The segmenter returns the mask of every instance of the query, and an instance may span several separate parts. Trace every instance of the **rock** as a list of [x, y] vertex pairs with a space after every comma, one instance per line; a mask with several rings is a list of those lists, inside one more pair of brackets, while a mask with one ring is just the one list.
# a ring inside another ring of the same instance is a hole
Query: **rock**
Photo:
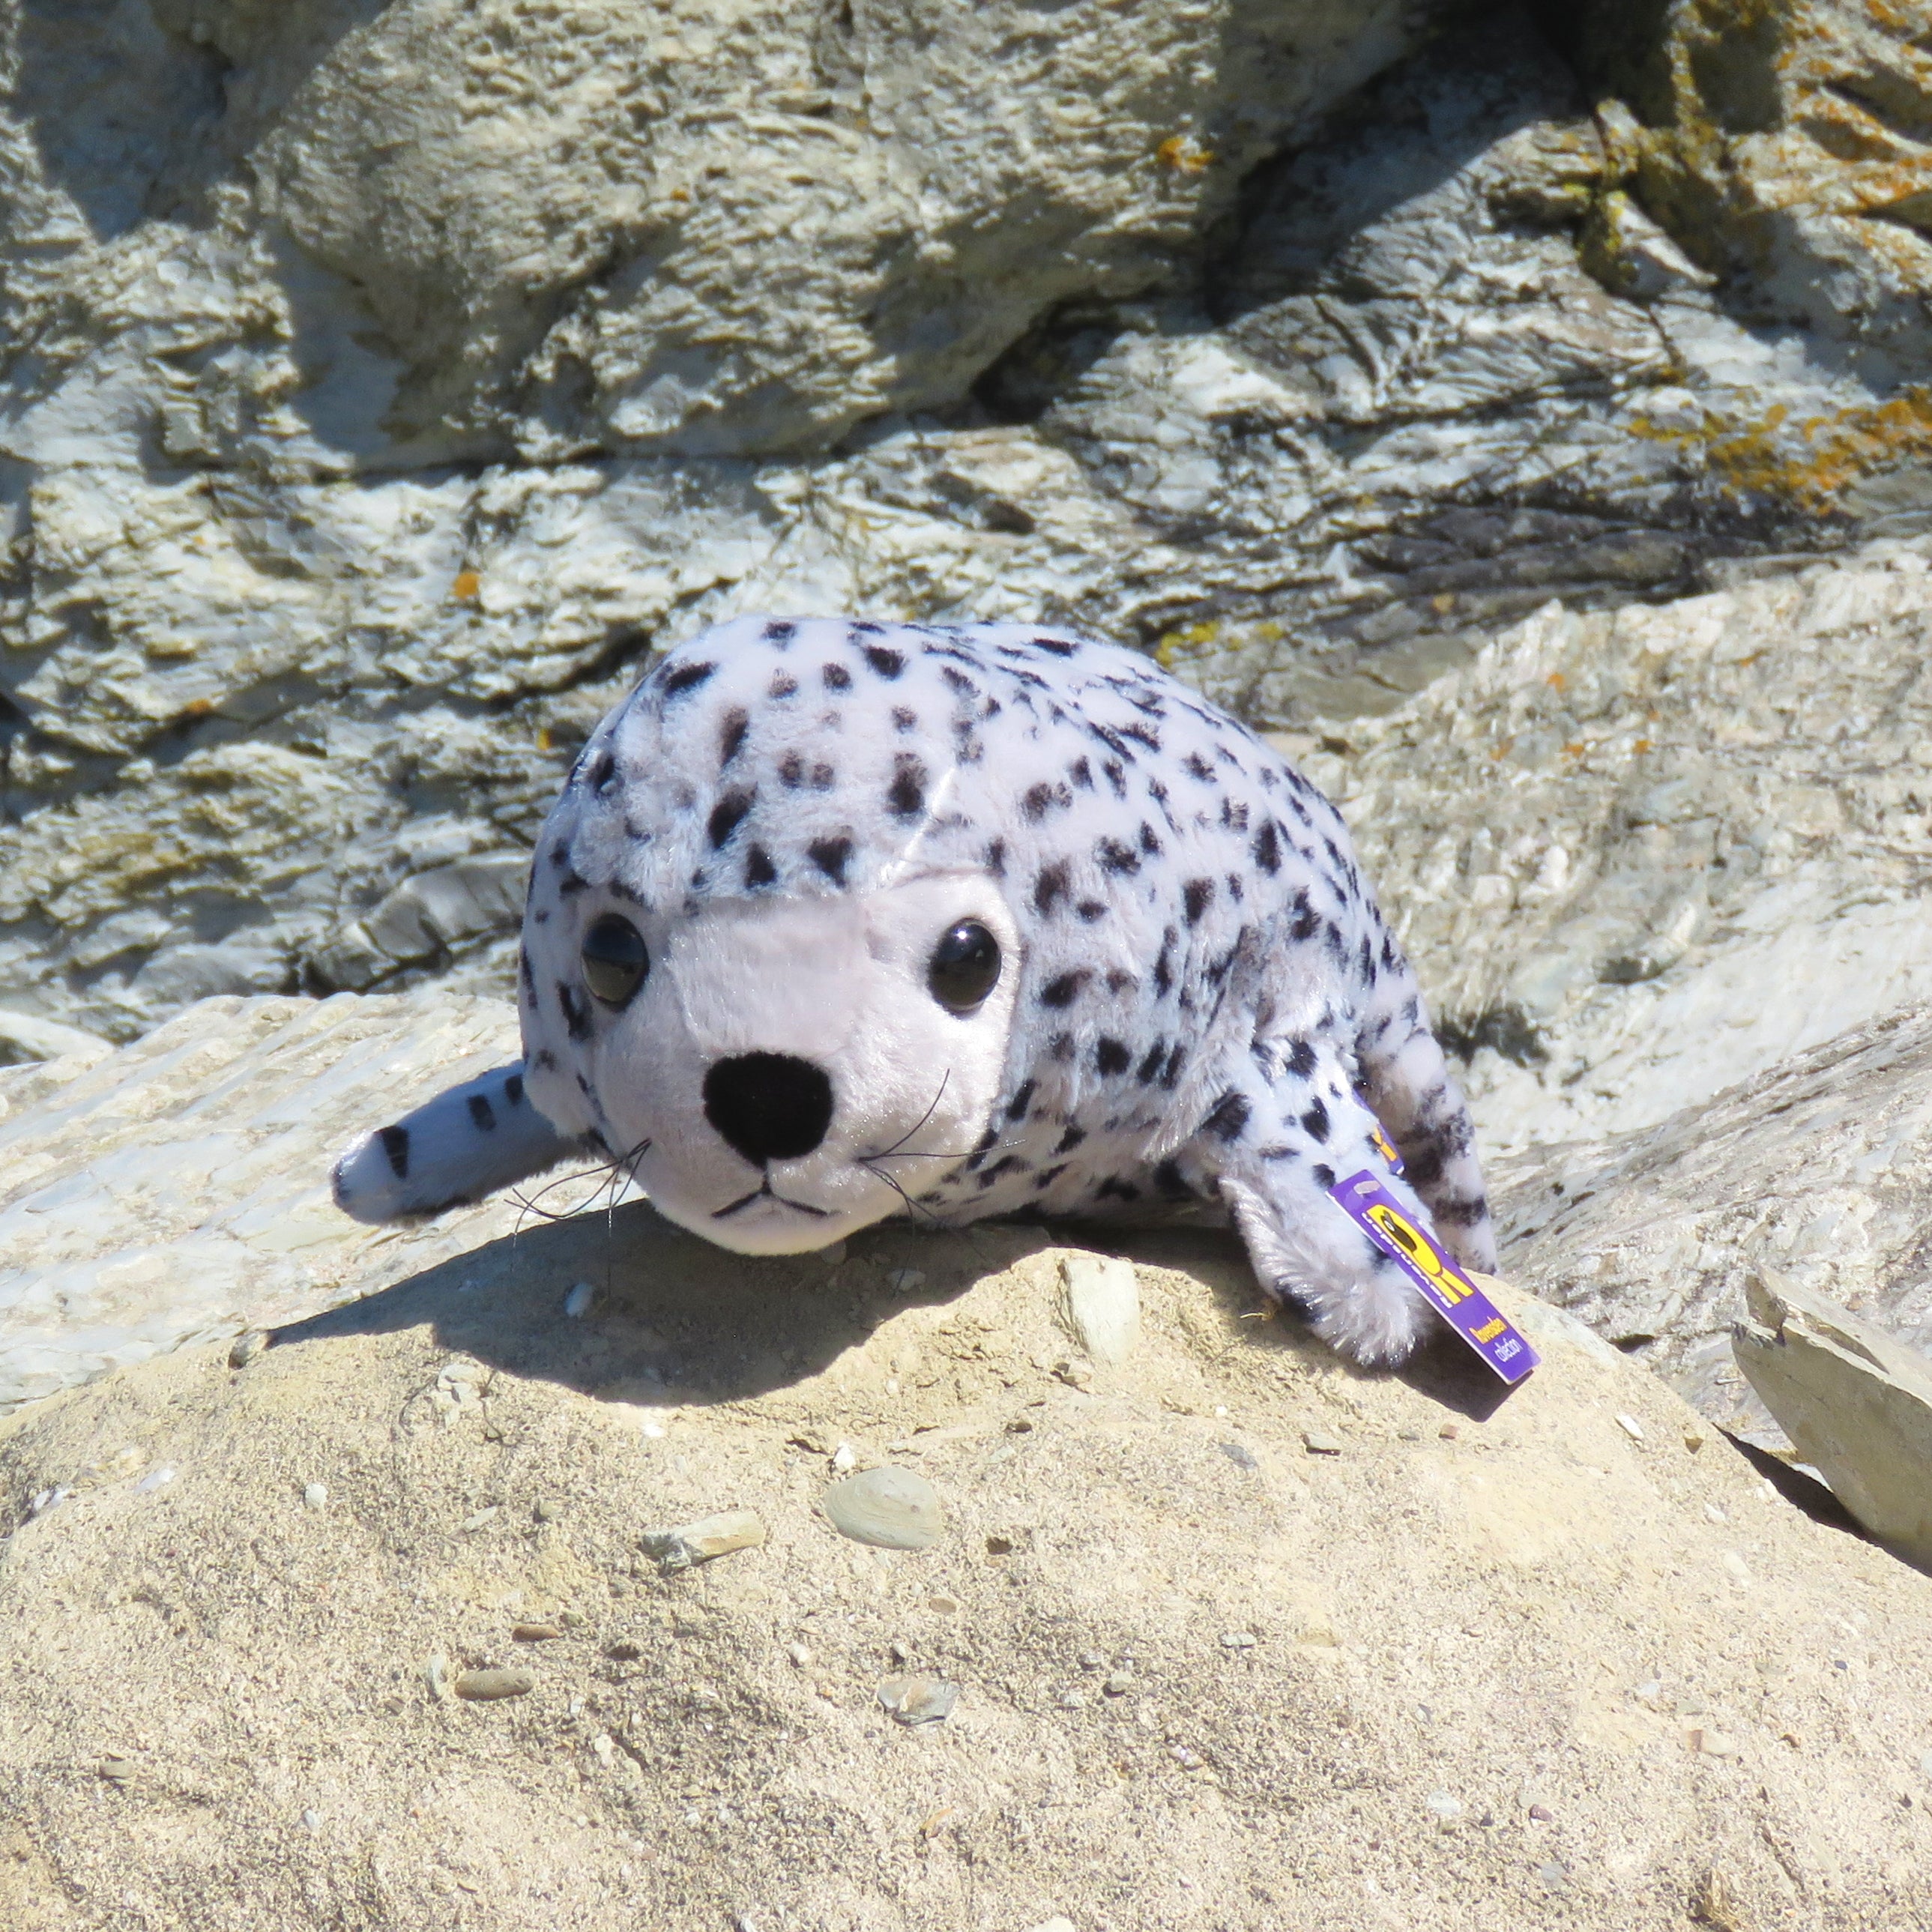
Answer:
[[754, 1510], [741, 1509], [711, 1515], [674, 1529], [646, 1532], [640, 1539], [641, 1546], [665, 1574], [673, 1574], [742, 1550], [758, 1546], [764, 1542], [766, 1532], [763, 1521]]
[[[880, 1227], [850, 1238], [866, 1280], [917, 1263], [946, 1295], [854, 1298], [810, 1260], [725, 1256], [632, 1205], [523, 1229], [472, 1209], [448, 1217], [472, 1246], [398, 1277], [374, 1250], [362, 1299], [291, 1322], [239, 1376], [223, 1336], [121, 1367], [0, 1421], [0, 1497], [70, 1490], [58, 1507], [8, 1514], [0, 1562], [0, 1780], [34, 1856], [0, 1858], [8, 1923], [35, 1923], [16, 1897], [100, 1898], [142, 1923], [203, 1918], [213, 1869], [258, 1923], [300, 1923], [341, 1879], [344, 1846], [380, 1844], [370, 1909], [398, 1932], [448, 1925], [453, 1873], [479, 1929], [608, 1923], [610, 1900], [648, 1891], [665, 1932], [699, 1932], [776, 1899], [800, 1924], [886, 1924], [904, 1915], [904, 1874], [877, 1855], [883, 1831], [918, 1862], [920, 1911], [937, 1924], [1032, 1924], [1092, 1864], [1131, 1898], [1179, 1895], [1203, 1924], [1302, 1928], [1359, 1922], [1366, 1877], [1392, 1897], [1426, 1870], [1430, 1922], [1459, 1931], [1548, 1917], [1538, 1862], [1563, 1855], [1566, 1922], [1598, 1932], [1682, 1912], [1695, 1849], [1768, 1923], [1795, 1896], [1787, 1867], [1850, 1924], [1910, 1922], [1894, 1785], [1925, 1748], [1932, 1579], [1795, 1510], [1720, 1436], [1684, 1450], [1688, 1409], [1648, 1370], [1502, 1285], [1490, 1291], [1544, 1354], [1540, 1370], [1490, 1412], [1454, 1360], [1365, 1378], [1282, 1318], [1265, 1323], [1232, 1236], [1183, 1228], [1131, 1237], [1150, 1321], [1132, 1356], [1078, 1396], [1028, 1366], [1062, 1347], [1053, 1279], [1064, 1234], [998, 1225], [957, 1238]], [[838, 1538], [818, 1511], [824, 1463], [790, 1442], [881, 1440], [905, 1422], [879, 1395], [887, 1364], [914, 1354], [931, 1370], [913, 1393], [937, 1441], [925, 1462], [952, 1530], [916, 1558]], [[686, 1523], [723, 1497], [753, 1498], [770, 1533], [758, 1553], [606, 1596], [644, 1523]], [[595, 1630], [544, 1646], [541, 1683], [496, 1716], [430, 1689], [421, 1659], [494, 1669], [518, 1622], [559, 1623], [564, 1603], [591, 1612]], [[1682, 1713], [1650, 1710], [1624, 1688], [1694, 1674], [1730, 1759], [1686, 1749]], [[966, 1687], [944, 1725], [902, 1729], [874, 1695], [886, 1675], [927, 1675]], [[1532, 1771], [1559, 1824], [1502, 1827], [1568, 1838], [1490, 1852], [1486, 1830]], [[49, 1738], [140, 1760], [126, 1787], [46, 1775]], [[557, 1312], [561, 1284], [608, 1281], [596, 1348]], [[311, 1520], [290, 1508], [291, 1480], [320, 1467], [355, 1504]], [[1349, 1454], [1312, 1468], [1300, 1438], [1348, 1415]], [[1046, 1397], [1030, 1435], [1005, 1433], [1017, 1382]], [[1454, 1856], [1426, 1802], [1454, 1765]], [[1237, 1416], [1259, 1467], [1232, 1464], [1220, 1408]], [[444, 1411], [434, 1391], [455, 1364], [472, 1401]], [[662, 1443], [639, 1438], [639, 1401], [674, 1419]], [[159, 1266], [196, 1267], [184, 1234], [154, 1246]], [[1089, 1692], [1078, 1713], [1051, 1702], [1070, 1676]], [[1733, 1550], [1757, 1580], [1740, 1589], [1722, 1562]], [[1757, 1658], [1790, 1660], [1773, 1687]], [[538, 1530], [541, 1498], [568, 1508]]]
[[1574, 1311], [1599, 1334], [1640, 1354], [1710, 1419], [1770, 1450], [1783, 1451], [1789, 1440], [1744, 1381], [1732, 1353], [1731, 1328], [1745, 1316], [1744, 1283], [1765, 1270], [1848, 1309], [1912, 1349], [1932, 1351], [1932, 1286], [1918, 1264], [1932, 1230], [1932, 1006], [1904, 1008], [1732, 1088], [1659, 1126], [1498, 1165], [1492, 1178], [1509, 1265], [1540, 1294]]
[[[1102, 8], [814, 22], [766, 2], [695, 26], [607, 8], [590, 26], [399, 3], [349, 28], [320, 0], [255, 14], [210, 1], [188, 34], [116, 9], [57, 35], [28, 24], [15, 82], [6, 482], [16, 566], [0, 590], [6, 802], [0, 813], [0, 980], [10, 1014], [126, 1041], [202, 997], [445, 985], [507, 992], [523, 872], [538, 820], [590, 725], [659, 649], [710, 619], [761, 608], [1071, 620], [1138, 642], [1256, 721], [1311, 730], [1395, 706], [1550, 597], [1592, 608], [1681, 593], [1731, 565], [1780, 570], [1806, 548], [1920, 532], [1930, 514], [1918, 284], [1911, 45], [1811, 0], [1771, 10], [1792, 60], [1719, 50], [1755, 82], [1744, 133], [1692, 74], [1706, 29], [1651, 8], [1579, 80], [1526, 12], [1396, 0], [1233, 0], [1127, 21]], [[1698, 936], [1670, 920], [1607, 960], [1639, 975]]]
[[15, 1012], [0, 1007], [0, 1062], [26, 1063], [75, 1058], [85, 1064], [97, 1060], [112, 1050], [112, 1042], [98, 1034], [37, 1016]]
[[1072, 1254], [1061, 1258], [1060, 1267], [1070, 1331], [1096, 1364], [1111, 1366], [1127, 1359], [1139, 1334], [1140, 1307], [1138, 1281], [1132, 1262], [1119, 1258]]
[[534, 1678], [529, 1672], [518, 1669], [492, 1667], [465, 1670], [457, 1674], [452, 1686], [457, 1698], [473, 1701], [495, 1701], [527, 1695], [534, 1688]]
[[920, 1550], [931, 1547], [943, 1536], [946, 1527], [944, 1509], [938, 1492], [927, 1479], [912, 1472], [886, 1465], [849, 1476], [824, 1490], [818, 1506], [840, 1533], [856, 1541], [887, 1550]]
[[1325, 1456], [1339, 1456], [1344, 1453], [1346, 1444], [1332, 1433], [1318, 1430], [1304, 1430], [1302, 1435], [1303, 1446], [1307, 1454]]
[[[328, 1188], [330, 1150], [377, 1122], [515, 1054], [514, 1016], [500, 1006], [473, 999], [212, 1000], [105, 1060], [76, 1056], [0, 1071], [0, 1273], [22, 1286], [0, 1301], [0, 1412], [122, 1364], [198, 1339], [256, 1333], [464, 1252], [488, 1233], [509, 1232], [520, 1210], [506, 1199], [404, 1230], [361, 1227], [334, 1208]], [[596, 1180], [561, 1189], [551, 1202], [591, 1197]]]
[[1910, 1561], [1932, 1570], [1932, 1360], [1816, 1292], [1760, 1270], [1746, 1285], [1749, 1318], [1737, 1324], [1732, 1339], [1738, 1365], [1804, 1461], [1816, 1468], [1866, 1531]]
[[[1388, 717], [1352, 725], [1344, 752], [1312, 748], [1301, 762], [1341, 806], [1446, 1032], [1472, 1061], [1468, 1085], [1489, 1154], [1635, 1134], [1869, 1019], [1932, 995], [1932, 854], [1919, 831], [1932, 778], [1931, 578], [1918, 554], [1899, 551], [1662, 605], [1589, 616], [1552, 608], [1489, 644], [1474, 662]], [[1576, 1184], [1558, 1159], [1547, 1178]]]
[[879, 1702], [899, 1724], [910, 1726], [942, 1721], [950, 1715], [958, 1699], [958, 1684], [929, 1676], [914, 1676], [891, 1677], [880, 1682], [876, 1694]]

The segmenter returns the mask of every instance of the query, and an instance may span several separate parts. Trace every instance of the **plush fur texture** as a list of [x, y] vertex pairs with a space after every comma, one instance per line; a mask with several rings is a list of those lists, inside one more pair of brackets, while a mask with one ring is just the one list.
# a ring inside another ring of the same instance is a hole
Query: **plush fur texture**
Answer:
[[[730, 1249], [760, 1253], [812, 1250], [894, 1213], [941, 1227], [1000, 1214], [1141, 1215], [1204, 1204], [1231, 1214], [1265, 1287], [1364, 1361], [1400, 1360], [1424, 1330], [1426, 1304], [1327, 1196], [1334, 1179], [1369, 1168], [1468, 1265], [1493, 1267], [1493, 1244], [1470, 1124], [1402, 954], [1377, 911], [1335, 808], [1275, 752], [1139, 655], [1046, 629], [745, 618], [711, 630], [667, 656], [591, 736], [542, 834], [528, 893], [519, 992], [526, 1060], [452, 1093], [350, 1149], [336, 1168], [337, 1199], [359, 1219], [396, 1219], [477, 1197], [590, 1145], [618, 1160], [667, 1216]], [[935, 946], [962, 922], [975, 922], [999, 949], [998, 977], [979, 1005], [952, 1011], [928, 984]], [[649, 966], [626, 998], [598, 998], [583, 949], [628, 931]], [[1370, 1137], [1378, 1120], [1407, 1164], [1397, 1179]]]

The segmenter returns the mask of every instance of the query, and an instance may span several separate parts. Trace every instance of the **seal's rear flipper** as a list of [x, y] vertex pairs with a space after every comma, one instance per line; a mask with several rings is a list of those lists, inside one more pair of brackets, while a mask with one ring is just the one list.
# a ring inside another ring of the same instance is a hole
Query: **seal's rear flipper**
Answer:
[[336, 1205], [359, 1222], [380, 1223], [428, 1215], [459, 1203], [473, 1202], [562, 1162], [580, 1151], [580, 1143], [560, 1134], [530, 1102], [525, 1092], [522, 1062], [499, 1068], [441, 1094], [398, 1121], [367, 1135], [340, 1156], [332, 1172]]

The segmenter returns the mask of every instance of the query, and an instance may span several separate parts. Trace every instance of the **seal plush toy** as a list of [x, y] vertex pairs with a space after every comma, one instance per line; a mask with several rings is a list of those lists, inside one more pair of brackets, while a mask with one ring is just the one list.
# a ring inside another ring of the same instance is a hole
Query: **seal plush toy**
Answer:
[[589, 1146], [620, 1165], [666, 1217], [728, 1249], [759, 1254], [814, 1250], [895, 1213], [940, 1228], [1003, 1214], [1140, 1214], [1207, 1202], [1231, 1215], [1265, 1287], [1364, 1362], [1400, 1360], [1430, 1318], [1408, 1278], [1328, 1198], [1337, 1176], [1366, 1169], [1465, 1264], [1492, 1267], [1492, 1240], [1470, 1124], [1402, 952], [1377, 911], [1336, 811], [1275, 752], [1140, 656], [1082, 636], [1022, 627], [744, 618], [716, 627], [664, 658], [587, 742], [541, 836], [529, 886], [519, 985], [524, 1060], [453, 1090], [350, 1148], [334, 1170], [338, 1202], [364, 1221], [420, 1215], [500, 1189]]

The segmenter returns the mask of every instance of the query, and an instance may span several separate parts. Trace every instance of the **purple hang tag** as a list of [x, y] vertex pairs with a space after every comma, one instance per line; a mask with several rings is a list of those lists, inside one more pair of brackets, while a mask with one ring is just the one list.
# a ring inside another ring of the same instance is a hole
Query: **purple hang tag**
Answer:
[[1504, 1382], [1514, 1384], [1538, 1366], [1540, 1358], [1526, 1340], [1496, 1309], [1491, 1301], [1441, 1250], [1432, 1238], [1386, 1190], [1372, 1173], [1364, 1171], [1336, 1182], [1330, 1196], [1380, 1249], [1397, 1262], [1460, 1336]]

